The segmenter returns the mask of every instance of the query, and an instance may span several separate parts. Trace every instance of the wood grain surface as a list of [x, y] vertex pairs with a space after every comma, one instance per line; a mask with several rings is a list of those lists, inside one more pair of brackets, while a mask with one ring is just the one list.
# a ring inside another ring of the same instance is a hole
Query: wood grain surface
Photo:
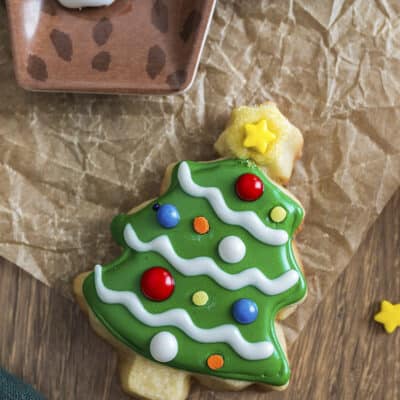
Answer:
[[[334, 286], [290, 351], [293, 371], [293, 378], [289, 389], [283, 393], [260, 393], [254, 390], [233, 394], [216, 393], [194, 384], [190, 400], [233, 399], [248, 400], [372, 399], [400, 399], [400, 329], [388, 336], [381, 327], [373, 321], [373, 315], [378, 311], [380, 299], [385, 298], [393, 302], [400, 302], [400, 189], [368, 234], [363, 244], [347, 269]], [[0, 365], [35, 386], [50, 400], [127, 400], [131, 398], [122, 393], [115, 374], [116, 358], [112, 349], [92, 332], [86, 319], [75, 304], [71, 303], [3, 259], [0, 264]]]

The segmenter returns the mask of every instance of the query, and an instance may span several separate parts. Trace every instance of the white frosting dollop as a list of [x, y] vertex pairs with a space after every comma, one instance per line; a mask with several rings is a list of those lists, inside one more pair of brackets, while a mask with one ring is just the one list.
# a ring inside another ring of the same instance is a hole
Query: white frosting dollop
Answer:
[[155, 335], [152, 339], [150, 345], [150, 353], [154, 359], [160, 362], [168, 362], [173, 360], [176, 356], [178, 352], [178, 343], [176, 337], [172, 334], [168, 332], [163, 331]]
[[58, 0], [64, 7], [69, 8], [77, 8], [92, 7], [110, 6], [115, 0]]
[[240, 262], [244, 257], [246, 253], [246, 247], [242, 239], [236, 236], [228, 236], [221, 240], [218, 247], [218, 251], [221, 258], [224, 261], [231, 264]]

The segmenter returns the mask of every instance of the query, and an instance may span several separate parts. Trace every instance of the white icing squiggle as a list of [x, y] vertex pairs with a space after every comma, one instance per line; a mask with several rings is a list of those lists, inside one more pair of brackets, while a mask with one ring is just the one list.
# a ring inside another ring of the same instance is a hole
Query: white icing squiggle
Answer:
[[206, 275], [212, 278], [221, 286], [229, 290], [237, 290], [250, 285], [255, 287], [267, 295], [276, 295], [286, 291], [296, 284], [299, 279], [299, 274], [294, 270], [287, 271], [277, 278], [273, 279], [269, 279], [257, 268], [250, 268], [236, 274], [229, 274], [222, 270], [215, 262], [212, 258], [203, 256], [191, 259], [186, 259], [179, 256], [175, 251], [168, 236], [164, 235], [158, 237], [149, 242], [142, 242], [131, 225], [127, 224], [124, 229], [124, 239], [128, 246], [139, 252], [153, 251], [158, 253], [164, 257], [173, 267], [185, 276], [191, 276]]
[[203, 187], [195, 183], [192, 179], [190, 169], [186, 162], [182, 162], [178, 169], [178, 179], [181, 186], [184, 191], [191, 196], [196, 197], [206, 198], [219, 218], [224, 222], [231, 225], [239, 225], [245, 229], [256, 238], [262, 242], [271, 245], [276, 246], [285, 244], [288, 240], [288, 233], [284, 230], [272, 229], [264, 224], [255, 212], [251, 211], [234, 211], [228, 207], [220, 190], [215, 187]]
[[58, 0], [64, 7], [71, 8], [75, 8], [94, 7], [108, 6], [110, 5], [115, 1], [113, 0]]
[[98, 297], [105, 303], [110, 304], [119, 304], [125, 306], [134, 317], [144, 324], [152, 327], [173, 326], [178, 328], [183, 331], [186, 335], [201, 343], [225, 343], [231, 346], [234, 351], [241, 357], [248, 360], [256, 360], [265, 359], [271, 356], [274, 351], [273, 345], [268, 341], [251, 343], [245, 340], [237, 327], [231, 324], [222, 325], [214, 328], [206, 329], [200, 328], [195, 325], [187, 312], [183, 309], [173, 309], [157, 314], [153, 314], [147, 311], [136, 294], [128, 291], [116, 291], [105, 287], [102, 278], [102, 267], [98, 264], [95, 268], [95, 285]]

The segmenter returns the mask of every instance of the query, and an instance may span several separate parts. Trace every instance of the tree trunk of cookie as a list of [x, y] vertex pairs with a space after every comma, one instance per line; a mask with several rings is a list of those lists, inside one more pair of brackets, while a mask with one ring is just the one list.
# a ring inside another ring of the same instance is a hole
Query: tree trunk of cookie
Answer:
[[190, 386], [190, 376], [186, 371], [181, 371], [158, 364], [144, 358], [138, 355], [132, 356], [120, 355], [120, 377], [123, 389], [130, 394], [151, 400], [185, 400], [189, 394]]

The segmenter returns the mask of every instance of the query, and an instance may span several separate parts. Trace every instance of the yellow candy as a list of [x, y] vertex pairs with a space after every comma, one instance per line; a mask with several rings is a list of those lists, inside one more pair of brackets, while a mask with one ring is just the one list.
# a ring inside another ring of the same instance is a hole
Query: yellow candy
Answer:
[[381, 304], [381, 311], [374, 316], [375, 321], [383, 324], [385, 329], [387, 333], [393, 333], [396, 328], [400, 326], [400, 304], [393, 304], [388, 301], [383, 300]]
[[271, 220], [277, 223], [283, 222], [285, 219], [287, 215], [287, 211], [282, 207], [280, 206], [276, 206], [271, 210], [270, 215]]
[[198, 291], [194, 293], [192, 297], [192, 302], [197, 306], [202, 306], [206, 305], [209, 299], [209, 298], [208, 294], [204, 291]]
[[243, 146], [247, 148], [253, 148], [262, 154], [265, 154], [267, 150], [269, 145], [273, 143], [276, 139], [276, 134], [270, 131], [266, 119], [261, 119], [258, 123], [254, 124], [249, 123], [245, 124], [245, 130], [246, 134], [245, 138], [243, 142]]

